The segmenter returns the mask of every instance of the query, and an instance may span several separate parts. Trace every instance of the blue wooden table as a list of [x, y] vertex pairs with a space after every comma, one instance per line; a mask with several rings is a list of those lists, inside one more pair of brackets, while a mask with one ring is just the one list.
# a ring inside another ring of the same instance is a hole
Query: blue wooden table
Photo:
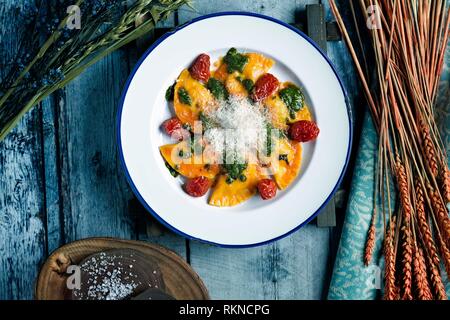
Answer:
[[[26, 115], [19, 125], [0, 145], [0, 299], [28, 299], [33, 297], [34, 281], [42, 263], [53, 250], [65, 243], [92, 236], [104, 236], [144, 240], [171, 248], [187, 260], [203, 279], [213, 298], [256, 299], [319, 299], [326, 296], [339, 232], [339, 228], [319, 228], [315, 223], [311, 223], [288, 237], [264, 246], [246, 249], [225, 249], [187, 240], [163, 228], [148, 214], [134, 207], [133, 196], [128, 186], [118, 160], [115, 129], [117, 108], [123, 85], [131, 69], [146, 46], [146, 41], [142, 40], [107, 57], [90, 68], [65, 88], [57, 92]], [[299, 13], [306, 5], [320, 2], [309, 0], [195, 0], [195, 10], [185, 7], [164, 23], [163, 27], [171, 27], [185, 22], [197, 16], [218, 11], [242, 10], [262, 13], [290, 23], [299, 21]], [[16, 8], [32, 5], [34, 0], [0, 0], [0, 65], [10, 62], [23, 34], [27, 32], [15, 12]], [[352, 104], [358, 98], [357, 81], [343, 41], [328, 43], [328, 55], [335, 64], [349, 92]], [[323, 1], [329, 20], [331, 16], [327, 1]]]

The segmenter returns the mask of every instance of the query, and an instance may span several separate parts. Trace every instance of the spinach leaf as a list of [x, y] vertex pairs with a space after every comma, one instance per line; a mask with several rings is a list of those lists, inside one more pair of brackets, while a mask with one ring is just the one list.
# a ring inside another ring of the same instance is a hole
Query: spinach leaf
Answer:
[[239, 53], [238, 53], [237, 49], [233, 48], [232, 48], [230, 49], [229, 49], [225, 57], [224, 56], [224, 61], [227, 65], [227, 72], [232, 74], [235, 70], [236, 71], [242, 72], [249, 58], [246, 56]]
[[179, 88], [178, 91], [178, 97], [181, 103], [185, 104], [190, 106], [192, 104], [192, 100], [189, 94], [185, 88]]
[[223, 83], [216, 79], [212, 77], [208, 80], [207, 85], [207, 87], [211, 92], [216, 99], [220, 100], [224, 100], [228, 98], [228, 93]]

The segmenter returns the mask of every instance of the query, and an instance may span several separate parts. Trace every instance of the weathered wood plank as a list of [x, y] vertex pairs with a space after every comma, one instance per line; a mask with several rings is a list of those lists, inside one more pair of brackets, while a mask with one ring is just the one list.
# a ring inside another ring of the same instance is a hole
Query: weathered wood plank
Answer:
[[[315, 4], [311, 5], [307, 5], [306, 7], [307, 29], [307, 33], [311, 39], [315, 41], [318, 46], [326, 53], [327, 51], [327, 40], [325, 14], [323, 5], [319, 4]], [[334, 199], [333, 197], [326, 206], [322, 210], [319, 214], [316, 219], [317, 225], [319, 227], [332, 227], [336, 226], [336, 213]]]
[[308, 225], [288, 237], [271, 244], [260, 247], [243, 249], [232, 249], [220, 248], [196, 242], [190, 242], [191, 264], [205, 282], [213, 299], [321, 299], [326, 294], [329, 252], [328, 247], [329, 228], [318, 228], [314, 225]]
[[[348, 167], [353, 168], [356, 155], [353, 151], [359, 144], [362, 123], [364, 112], [366, 105], [365, 99], [363, 91], [360, 87], [356, 72], [350, 55], [344, 41], [333, 41], [328, 43], [327, 48], [327, 54], [334, 65], [338, 74], [341, 79], [346, 90], [351, 109], [353, 122], [353, 142], [350, 160]], [[329, 267], [332, 270], [340, 238], [343, 221], [345, 213], [345, 208], [341, 208], [337, 213], [337, 226], [331, 234], [330, 243], [330, 256]], [[340, 187], [340, 191], [349, 190], [352, 176], [352, 169], [346, 171], [347, 172]], [[346, 23], [351, 24], [352, 20], [349, 10], [348, 1], [341, 1], [344, 5], [345, 10], [341, 12]], [[327, 21], [333, 21], [335, 20], [330, 8], [328, 1], [322, 1], [325, 9], [325, 14]]]
[[[190, 260], [191, 264], [205, 282], [213, 299], [319, 299], [324, 296], [326, 289], [327, 272], [329, 272], [329, 246], [330, 232], [328, 228], [320, 229], [313, 225], [308, 225], [286, 238], [271, 244], [256, 248], [238, 249], [226, 249], [190, 241]], [[198, 12], [187, 9], [180, 11], [180, 24], [200, 14], [205, 14], [218, 11], [236, 10], [257, 12], [269, 15], [289, 23], [293, 23], [299, 10], [304, 9], [306, 4], [317, 3], [317, 1], [255, 1], [251, 2], [235, 1], [217, 1], [196, 0], [195, 7]]]
[[45, 199], [46, 215], [47, 243], [48, 253], [52, 252], [64, 243], [64, 236], [62, 231], [63, 227], [63, 222], [61, 218], [60, 185], [59, 154], [59, 144], [57, 116], [57, 109], [55, 105], [59, 93], [57, 93], [43, 101], [41, 105], [42, 110], [43, 146], [42, 144], [43, 152], [45, 182]]
[[[129, 210], [129, 200], [133, 197], [125, 180], [122, 168], [119, 163], [116, 142], [116, 117], [117, 107], [124, 83], [130, 71], [130, 60], [140, 55], [130, 52], [131, 46], [115, 53], [90, 68], [72, 83], [67, 86], [56, 102], [56, 109], [59, 116], [59, 131], [62, 199], [62, 209], [64, 213], [64, 233], [68, 242], [83, 237], [104, 235], [128, 238], [136, 238], [141, 218]], [[178, 247], [185, 248], [184, 239], [180, 239], [183, 244]]]
[[66, 87], [60, 101], [56, 104], [59, 114], [59, 131], [62, 191], [62, 195], [64, 218], [64, 231], [67, 242], [82, 238], [93, 236], [110, 236], [131, 239], [135, 238], [135, 224], [128, 212], [127, 202], [130, 197], [130, 192], [125, 181], [119, 162], [116, 141], [116, 112], [122, 89], [128, 73], [128, 61], [124, 51], [117, 51], [91, 67]]
[[[41, 126], [38, 108], [26, 115], [19, 124], [0, 145], [0, 299], [32, 299], [33, 285], [39, 266], [46, 251], [45, 238], [44, 195], [41, 187], [43, 183], [41, 139]], [[14, 59], [14, 55], [20, 40], [27, 31], [23, 23], [18, 17], [16, 9], [32, 5], [29, 1], [5, 0], [0, 7], [0, 66], [8, 66]], [[0, 76], [5, 70], [0, 67]]]
[[304, 9], [305, 5], [310, 4], [318, 3], [318, 0], [269, 0], [247, 1], [225, 0], [212, 1], [210, 0], [196, 0], [193, 5], [194, 9], [185, 6], [179, 10], [179, 16], [180, 24], [198, 16], [215, 12], [228, 11], [243, 11], [254, 12], [274, 17], [289, 23], [294, 22], [299, 11]]

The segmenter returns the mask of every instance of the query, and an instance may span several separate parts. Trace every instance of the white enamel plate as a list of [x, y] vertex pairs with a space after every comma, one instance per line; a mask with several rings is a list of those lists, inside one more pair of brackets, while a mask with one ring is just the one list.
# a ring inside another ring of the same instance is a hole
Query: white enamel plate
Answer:
[[[120, 155], [129, 183], [142, 204], [162, 223], [183, 236], [225, 246], [249, 246], [262, 244], [282, 237], [297, 229], [314, 217], [333, 195], [344, 173], [349, 156], [352, 134], [350, 119], [343, 87], [331, 63], [308, 37], [284, 23], [265, 16], [235, 12], [217, 14], [201, 17], [165, 36], [147, 50], [127, 82], [122, 99], [118, 117], [118, 140]], [[317, 141], [303, 144], [303, 159], [301, 172], [294, 183], [287, 190], [279, 191], [275, 199], [264, 201], [257, 195], [242, 204], [229, 208], [219, 208], [208, 205], [206, 198], [192, 198], [183, 191], [181, 178], [174, 179], [169, 173], [159, 152], [159, 146], [171, 142], [160, 130], [161, 123], [173, 114], [165, 100], [165, 91], [199, 53], [208, 53], [214, 62], [231, 47], [236, 47], [239, 51], [259, 52], [275, 60], [276, 64], [270, 71], [282, 81], [292, 81], [302, 87], [314, 118], [321, 130]]]

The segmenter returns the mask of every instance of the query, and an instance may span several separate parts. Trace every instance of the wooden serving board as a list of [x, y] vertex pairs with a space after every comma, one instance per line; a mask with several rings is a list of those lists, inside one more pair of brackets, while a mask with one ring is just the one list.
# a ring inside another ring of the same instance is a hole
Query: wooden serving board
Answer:
[[89, 238], [70, 243], [59, 248], [53, 252], [43, 265], [37, 279], [35, 290], [35, 298], [39, 300], [63, 300], [67, 291], [66, 286], [66, 280], [70, 275], [65, 272], [69, 265], [76, 265], [88, 256], [100, 252], [113, 249], [130, 249], [135, 250], [148, 257], [157, 264], [161, 271], [166, 288], [167, 293], [178, 300], [205, 300], [209, 299], [208, 291], [200, 278], [186, 262], [174, 252], [160, 246], [140, 241], [122, 240], [110, 238]]

